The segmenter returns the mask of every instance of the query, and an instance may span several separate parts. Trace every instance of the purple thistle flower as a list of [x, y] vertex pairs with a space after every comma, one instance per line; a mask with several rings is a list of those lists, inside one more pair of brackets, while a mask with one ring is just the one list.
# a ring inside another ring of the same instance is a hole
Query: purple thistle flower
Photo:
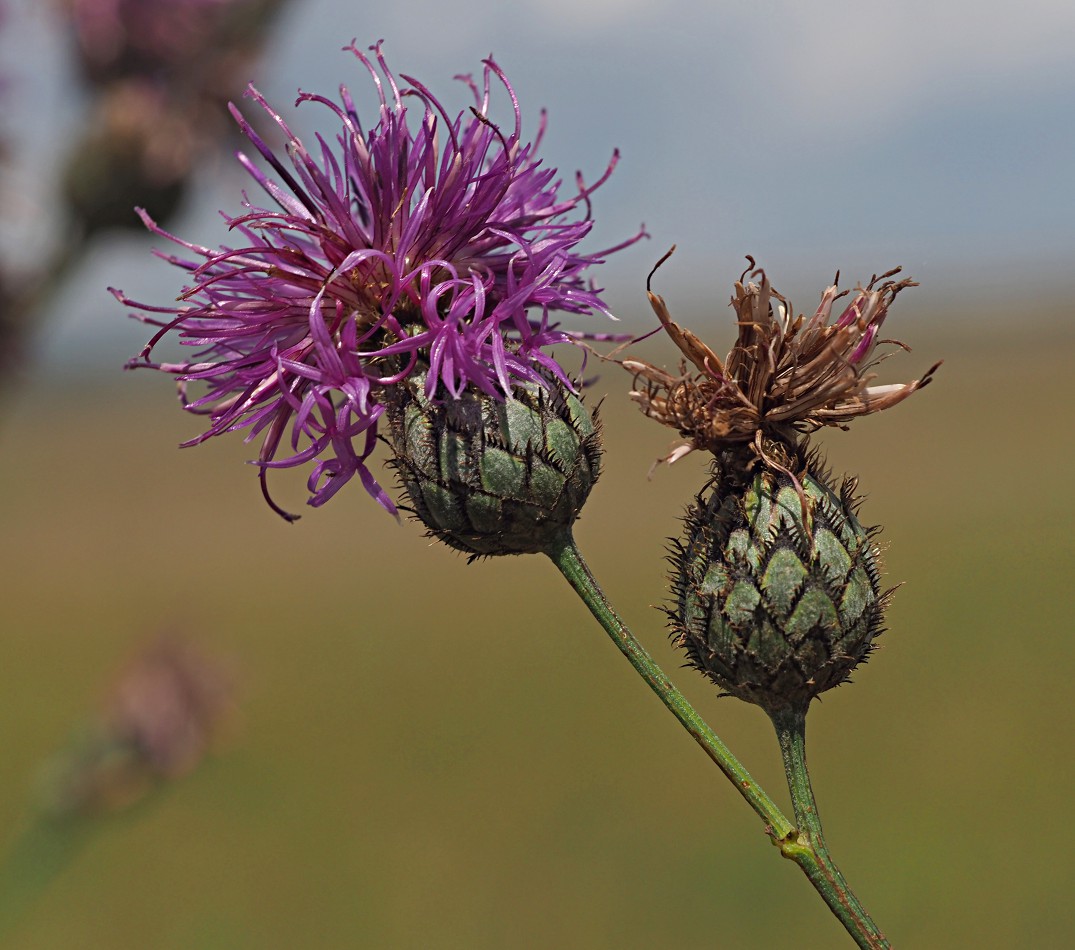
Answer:
[[[308, 481], [311, 505], [320, 506], [355, 475], [388, 512], [397, 509], [366, 465], [376, 445], [385, 389], [405, 378], [421, 361], [428, 364], [427, 393], [457, 398], [467, 387], [509, 399], [514, 382], [539, 381], [548, 373], [568, 384], [565, 372], [543, 349], [576, 338], [550, 322], [550, 311], [611, 314], [584, 274], [588, 267], [644, 236], [644, 232], [600, 254], [583, 254], [575, 247], [590, 231], [589, 196], [613, 172], [617, 153], [598, 182], [561, 201], [555, 170], [542, 167], [536, 155], [546, 120], [532, 143], [522, 140], [520, 110], [514, 91], [495, 62], [486, 59], [481, 87], [467, 77], [476, 105], [452, 119], [427, 89], [408, 76], [400, 88], [375, 45], [375, 63], [353, 44], [346, 48], [367, 68], [379, 95], [377, 122], [366, 132], [347, 88], [340, 86], [340, 104], [306, 92], [297, 99], [326, 105], [341, 124], [334, 148], [319, 135], [313, 155], [251, 85], [248, 92], [288, 139], [289, 170], [233, 105], [232, 114], [276, 177], [272, 178], [241, 153], [238, 159], [276, 206], [264, 209], [244, 194], [245, 213], [225, 219], [246, 243], [216, 250], [180, 240], [140, 212], [148, 229], [188, 249], [195, 259], [160, 254], [191, 274], [178, 308], [150, 307], [113, 290], [119, 301], [145, 312], [133, 316], [160, 328], [129, 368], [148, 366], [177, 376], [184, 408], [211, 417], [207, 431], [184, 446], [233, 430], [248, 429], [248, 441], [261, 435], [260, 476], [265, 499], [281, 516], [294, 520], [270, 499], [265, 482], [266, 470], [316, 462]], [[190, 360], [170, 363], [152, 361], [156, 344], [171, 332], [199, 351]], [[487, 118], [494, 84], [504, 87], [512, 103], [515, 125], [506, 132]], [[188, 399], [187, 386], [194, 381], [206, 385], [205, 395]], [[403, 103], [416, 101], [417, 122]]]

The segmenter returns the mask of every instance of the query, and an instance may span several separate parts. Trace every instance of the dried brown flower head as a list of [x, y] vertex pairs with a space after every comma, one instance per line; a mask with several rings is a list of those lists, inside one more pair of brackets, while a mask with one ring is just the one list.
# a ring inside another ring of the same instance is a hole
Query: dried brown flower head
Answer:
[[858, 286], [843, 312], [831, 323], [833, 303], [849, 294], [833, 284], [824, 291], [814, 316], [796, 315], [788, 301], [771, 286], [764, 270], [756, 269], [753, 258], [735, 286], [731, 304], [737, 314], [738, 338], [723, 362], [701, 339], [672, 321], [663, 298], [649, 290], [653, 274], [674, 250], [674, 246], [657, 264], [646, 283], [649, 301], [665, 330], [685, 356], [677, 376], [644, 361], [624, 358], [621, 365], [636, 376], [636, 389], [630, 394], [647, 416], [677, 430], [686, 439], [662, 460], [670, 463], [699, 448], [716, 453], [738, 446], [751, 447], [758, 458], [770, 462], [773, 451], [798, 445], [801, 436], [828, 425], [845, 428], [852, 418], [888, 409], [928, 383], [940, 363], [935, 364], [921, 378], [904, 384], [874, 385], [874, 367], [892, 353], [874, 353], [881, 343], [909, 349], [896, 341], [879, 338], [880, 328], [894, 299], [905, 288], [917, 285], [909, 279], [894, 280], [900, 268], [872, 278], [866, 287]]

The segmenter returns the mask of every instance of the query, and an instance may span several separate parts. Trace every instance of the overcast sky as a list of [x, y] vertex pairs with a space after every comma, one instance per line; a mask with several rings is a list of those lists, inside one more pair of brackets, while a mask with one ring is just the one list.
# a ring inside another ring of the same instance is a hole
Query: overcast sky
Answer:
[[[595, 197], [594, 249], [617, 241], [645, 223], [653, 238], [617, 257], [599, 275], [616, 310], [629, 318], [644, 315], [641, 293], [646, 271], [672, 242], [680, 247], [657, 288], [672, 300], [712, 296], [722, 310], [746, 252], [765, 264], [775, 284], [804, 309], [839, 268], [849, 284], [899, 263], [938, 301], [984, 286], [990, 292], [1038, 279], [1069, 288], [1075, 237], [1075, 2], [1060, 0], [993, 3], [947, 0], [691, 3], [674, 0], [548, 0], [544, 3], [422, 0], [369, 4], [331, 0], [293, 0], [254, 80], [299, 130], [332, 129], [324, 109], [311, 104], [291, 112], [298, 88], [333, 95], [340, 81], [349, 85], [360, 106], [372, 103], [371, 86], [353, 57], [338, 50], [356, 37], [363, 46], [383, 37], [390, 67], [415, 76], [458, 109], [466, 100], [450, 83], [455, 72], [479, 72], [481, 59], [492, 52], [516, 88], [531, 132], [543, 105], [550, 111], [544, 156], [570, 180], [578, 168], [594, 179], [618, 146], [623, 159], [611, 181]], [[34, 223], [47, 219], [50, 163], [57, 162], [80, 119], [63, 41], [38, 0], [5, 0], [10, 8], [1, 47], [9, 99], [2, 125], [18, 144], [16, 166], [6, 175], [4, 201], [19, 213], [5, 218], [3, 247], [35, 247]], [[99, 288], [112, 284], [166, 298], [179, 286], [175, 273], [147, 262], [145, 247], [130, 239], [99, 249], [62, 305], [65, 346], [122, 319], [122, 311]], [[215, 169], [208, 190], [175, 229], [193, 240], [209, 240], [214, 208], [236, 209], [243, 174]]]

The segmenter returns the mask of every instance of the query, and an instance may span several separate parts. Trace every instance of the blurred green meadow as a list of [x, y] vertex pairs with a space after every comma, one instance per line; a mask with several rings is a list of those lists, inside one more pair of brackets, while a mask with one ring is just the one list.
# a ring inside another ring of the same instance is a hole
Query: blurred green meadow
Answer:
[[[180, 412], [164, 377], [103, 371], [97, 380], [36, 379], [8, 395], [0, 425], [3, 606], [0, 615], [0, 832], [12, 834], [25, 814], [36, 771], [101, 698], [124, 659], [160, 630], [177, 630], [240, 669], [241, 732], [202, 768], [128, 814], [104, 819], [4, 945], [13, 949], [141, 947], [171, 948], [828, 948], [851, 945], [795, 866], [782, 860], [745, 804], [632, 671], [543, 558], [515, 558], [471, 564], [381, 513], [356, 484], [289, 526], [262, 504], [248, 446], [233, 438], [177, 452], [199, 421]], [[1075, 925], [1071, 787], [1075, 787], [1072, 590], [1075, 561], [1071, 404], [1075, 333], [1057, 298], [1040, 325], [961, 312], [908, 320], [890, 331], [915, 346], [883, 367], [886, 382], [909, 379], [943, 356], [936, 383], [892, 411], [823, 437], [833, 469], [860, 474], [866, 523], [883, 523], [889, 581], [902, 581], [880, 649], [867, 666], [811, 710], [809, 759], [832, 851], [860, 897], [897, 947], [1067, 947]], [[700, 457], [645, 475], [673, 434], [643, 419], [625, 399], [628, 378], [613, 367], [599, 367], [607, 450], [605, 472], [582, 516], [576, 537], [614, 603], [696, 706], [781, 804], [787, 802], [775, 739], [761, 712], [716, 694], [668, 645], [663, 628], [664, 542], [705, 473]], [[718, 320], [677, 311], [676, 318], [725, 348], [731, 331], [722, 309]], [[273, 482], [284, 506], [303, 509], [303, 478], [285, 473]], [[644, 355], [674, 366], [671, 344], [652, 340]]]

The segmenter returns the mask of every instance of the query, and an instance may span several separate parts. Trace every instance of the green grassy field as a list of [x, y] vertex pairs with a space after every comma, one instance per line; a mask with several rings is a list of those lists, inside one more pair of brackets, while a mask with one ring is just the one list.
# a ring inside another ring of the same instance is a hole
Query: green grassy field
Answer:
[[[471, 565], [379, 512], [357, 486], [288, 527], [262, 504], [246, 445], [222, 440], [180, 453], [174, 447], [197, 423], [177, 410], [164, 379], [134, 373], [110, 388], [34, 384], [11, 401], [0, 432], [3, 596], [0, 677], [0, 829], [18, 824], [36, 768], [98, 702], [113, 672], [139, 643], [162, 629], [179, 629], [242, 669], [243, 729], [231, 746], [147, 807], [108, 822], [76, 856], [6, 944], [15, 950], [54, 948], [589, 948], [827, 948], [851, 945], [796, 868], [768, 845], [760, 823], [622, 659], [546, 561], [532, 556]], [[1066, 947], [1074, 927], [1070, 795], [1075, 782], [1071, 589], [1075, 557], [1071, 405], [1075, 333], [1061, 328], [962, 323], [949, 329], [918, 327], [914, 353], [886, 364], [886, 378], [907, 379], [944, 356], [937, 383], [895, 410], [824, 438], [833, 467], [861, 475], [865, 522], [883, 522], [889, 580], [903, 581], [878, 654], [810, 713], [811, 767], [831, 846], [852, 885], [897, 947]], [[761, 712], [716, 695], [667, 645], [658, 605], [665, 595], [663, 545], [705, 470], [694, 457], [645, 479], [673, 434], [645, 421], [623, 399], [626, 381], [607, 368], [596, 390], [606, 392], [606, 471], [581, 519], [576, 536], [614, 602], [692, 701], [779, 801], [786, 802], [775, 741]], [[276, 482], [286, 504], [302, 506], [302, 477]]]

